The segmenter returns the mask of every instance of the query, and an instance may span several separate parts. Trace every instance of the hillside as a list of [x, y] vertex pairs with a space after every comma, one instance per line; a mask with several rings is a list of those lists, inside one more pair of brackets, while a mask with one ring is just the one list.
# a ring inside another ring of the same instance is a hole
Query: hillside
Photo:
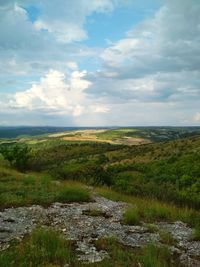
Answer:
[[[200, 159], [200, 136], [178, 139], [173, 141], [153, 143], [136, 146], [127, 146], [123, 144], [112, 144], [105, 142], [96, 142], [88, 140], [84, 142], [78, 141], [67, 141], [57, 137], [52, 139], [41, 142], [36, 140], [21, 142], [18, 144], [19, 148], [28, 145], [29, 151], [27, 161], [22, 168], [33, 171], [44, 171], [54, 175], [59, 179], [73, 179], [91, 184], [105, 184], [111, 186], [116, 190], [121, 190], [129, 194], [154, 197], [162, 200], [176, 203], [180, 205], [187, 205], [196, 208], [200, 208], [200, 202], [199, 193], [200, 183], [199, 179], [200, 167], [199, 163]], [[1, 147], [8, 150], [12, 155], [12, 149], [14, 145], [8, 146], [2, 145]]]
[[[200, 231], [199, 227], [200, 215], [199, 211], [200, 203], [200, 135], [163, 142], [152, 142], [131, 146], [124, 143], [106, 142], [111, 137], [119, 141], [119, 134], [130, 133], [130, 130], [99, 130], [91, 133], [91, 129], [83, 132], [79, 130], [78, 134], [90, 135], [95, 134], [105, 142], [96, 141], [64, 140], [62, 133], [56, 134], [51, 133], [43, 136], [17, 140], [8, 140], [0, 145], [1, 154], [0, 163], [0, 200], [1, 214], [0, 243], [2, 251], [0, 255], [0, 265], [4, 267], [14, 267], [16, 262], [20, 267], [29, 262], [35, 266], [79, 266], [92, 266], [96, 267], [111, 266], [125, 267], [134, 266], [198, 266], [200, 254]], [[51, 248], [45, 240], [51, 240], [56, 246]], [[19, 259], [17, 252], [20, 248], [22, 257]], [[44, 251], [43, 255], [38, 254], [40, 250]], [[12, 244], [13, 239], [19, 241]], [[31, 250], [34, 254], [26, 254]]]
[[89, 141], [98, 142], [105, 142], [113, 144], [120, 144], [133, 145], [144, 144], [152, 142], [156, 142], [172, 140], [185, 137], [194, 136], [200, 134], [200, 127], [129, 127], [123, 128], [125, 127], [95, 127], [97, 128], [91, 127], [0, 127], [0, 143], [11, 142], [26, 142], [30, 143], [43, 142], [50, 140], [64, 140], [74, 142], [85, 142]]

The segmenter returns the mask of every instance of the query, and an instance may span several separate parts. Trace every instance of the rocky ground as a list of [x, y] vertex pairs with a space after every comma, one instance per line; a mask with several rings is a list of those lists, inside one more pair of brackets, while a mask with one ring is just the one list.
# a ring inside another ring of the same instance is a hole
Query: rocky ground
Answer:
[[152, 228], [144, 224], [141, 226], [130, 226], [121, 224], [122, 215], [128, 204], [120, 202], [115, 202], [99, 196], [94, 196], [94, 202], [86, 203], [75, 203], [69, 204], [53, 203], [50, 207], [46, 208], [36, 205], [28, 207], [10, 208], [0, 212], [0, 250], [8, 248], [11, 240], [16, 239], [21, 240], [25, 234], [29, 233], [37, 225], [45, 225], [53, 227], [58, 230], [63, 232], [67, 239], [71, 239], [76, 242], [77, 254], [79, 255], [79, 259], [85, 262], [97, 262], [108, 256], [107, 251], [98, 251], [94, 245], [96, 240], [102, 237], [115, 236], [122, 244], [133, 247], [139, 247], [151, 242], [159, 244], [162, 242], [160, 235], [160, 231], [166, 231], [170, 233], [175, 240], [174, 245], [168, 245], [172, 253], [179, 259], [183, 266], [200, 267], [200, 241], [191, 241], [192, 229], [185, 224], [179, 221], [172, 223], [161, 222], [153, 225], [152, 227], [158, 231], [152, 231]]

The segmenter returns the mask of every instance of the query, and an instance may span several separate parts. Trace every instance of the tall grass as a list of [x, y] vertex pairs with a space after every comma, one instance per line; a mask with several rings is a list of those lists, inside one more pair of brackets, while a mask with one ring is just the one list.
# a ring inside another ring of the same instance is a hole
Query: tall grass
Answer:
[[199, 224], [200, 218], [200, 212], [190, 208], [185, 207], [179, 207], [175, 205], [163, 202], [153, 199], [138, 197], [130, 196], [119, 193], [114, 191], [107, 187], [103, 187], [95, 189], [101, 195], [109, 199], [116, 201], [120, 201], [127, 202], [133, 205], [125, 212], [124, 217], [124, 222], [128, 224], [137, 224], [141, 222], [151, 223], [157, 221], [173, 221], [180, 220], [187, 223], [191, 226], [195, 226]]
[[142, 251], [142, 255], [139, 258], [140, 263], [142, 266], [143, 267], [165, 267], [176, 266], [178, 265], [173, 265], [172, 260], [172, 256], [171, 258], [170, 251], [165, 247], [158, 247], [152, 244], [150, 244], [145, 247], [144, 247]]
[[66, 186], [61, 189], [58, 193], [56, 197], [56, 201], [65, 202], [81, 202], [88, 201], [90, 200], [90, 196], [87, 190], [85, 188], [75, 185], [77, 186]]
[[124, 213], [123, 220], [124, 223], [130, 225], [139, 225], [141, 222], [140, 214], [138, 208], [131, 208], [129, 209]]
[[102, 238], [96, 242], [98, 249], [105, 250], [109, 252], [110, 258], [105, 260], [101, 263], [94, 266], [103, 267], [134, 267], [138, 266], [147, 267], [169, 267], [173, 266], [172, 263], [172, 259], [169, 250], [164, 246], [158, 247], [152, 244], [150, 244], [141, 249], [134, 249], [125, 247], [119, 244], [117, 240], [113, 237], [108, 238]]
[[97, 240], [95, 244], [98, 250], [103, 250], [108, 251], [109, 257], [98, 263], [91, 263], [85, 264], [77, 260], [77, 257], [74, 244], [70, 241], [65, 240], [59, 233], [51, 229], [45, 228], [40, 228], [35, 230], [20, 243], [13, 244], [10, 248], [4, 251], [0, 255], [0, 267], [61, 267], [65, 266], [82, 267], [86, 266], [91, 267], [136, 267], [140, 266], [145, 267], [165, 267], [178, 266], [176, 265], [172, 265], [172, 260], [169, 252], [166, 247], [157, 247], [150, 244], [141, 249], [136, 249], [125, 247], [118, 242], [116, 238], [112, 237], [103, 238], [99, 240]]
[[68, 264], [73, 261], [74, 256], [71, 250], [71, 245], [70, 241], [67, 241], [56, 232], [50, 229], [35, 229], [31, 235], [25, 238], [25, 240], [21, 243], [19, 243], [4, 251], [0, 255], [0, 266], [3, 267], [29, 267], [29, 266], [33, 267], [56, 266], [64, 266], [64, 264]]
[[200, 224], [199, 224], [194, 227], [191, 239], [194, 241], [200, 241]]
[[159, 230], [160, 241], [165, 244], [171, 246], [176, 245], [177, 243], [177, 241], [176, 241], [171, 233], [167, 231], [163, 230], [161, 230], [160, 232]]
[[34, 204], [48, 205], [55, 201], [66, 202], [81, 202], [90, 200], [90, 195], [88, 190], [85, 185], [77, 182], [69, 181], [60, 181], [62, 182], [54, 181], [49, 175], [38, 173], [22, 174], [18, 172], [11, 169], [5, 168], [0, 167], [0, 209], [13, 206], [22, 206]]

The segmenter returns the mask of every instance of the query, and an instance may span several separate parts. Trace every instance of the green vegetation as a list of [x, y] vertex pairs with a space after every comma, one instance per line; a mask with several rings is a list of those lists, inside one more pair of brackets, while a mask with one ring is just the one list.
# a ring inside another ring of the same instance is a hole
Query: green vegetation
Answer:
[[200, 206], [200, 154], [200, 137], [192, 137], [194, 138], [183, 139], [166, 143], [152, 144], [119, 149], [118, 151], [106, 153], [109, 159], [109, 163], [106, 164], [106, 170], [110, 175], [112, 182], [112, 186], [115, 190], [124, 192], [128, 194], [160, 199], [161, 200], [175, 203], [179, 205], [193, 207], [198, 209]]
[[104, 238], [97, 240], [96, 244], [99, 249], [108, 251], [111, 259], [106, 260], [101, 264], [94, 266], [111, 267], [131, 267], [129, 266], [138, 267], [140, 262], [141, 267], [165, 267], [178, 266], [173, 263], [169, 250], [165, 247], [157, 247], [151, 243], [142, 249], [138, 249], [124, 248], [122, 244], [121, 246], [118, 242], [113, 236], [109, 238]]
[[141, 257], [140, 258], [140, 262], [142, 266], [143, 267], [168, 267], [177, 266], [179, 265], [175, 262], [173, 262], [169, 251], [166, 247], [156, 247], [155, 245], [151, 244], [150, 244], [143, 249], [143, 253]]
[[149, 234], [150, 233], [154, 233], [158, 232], [159, 229], [158, 226], [155, 225], [150, 223], [147, 223], [143, 225], [148, 229]]
[[105, 216], [105, 213], [103, 211], [96, 209], [88, 209], [90, 210], [85, 210], [81, 213], [88, 216], [92, 216], [96, 217], [101, 216]]
[[191, 136], [199, 134], [200, 128], [198, 127], [136, 127], [122, 128], [116, 127], [115, 129], [111, 128], [104, 128], [106, 129], [89, 127], [90, 128], [78, 127], [0, 127], [0, 141], [1, 139], [5, 140], [5, 138], [28, 138], [30, 137], [35, 138], [36, 135], [38, 139], [50, 136], [51, 137], [68, 136], [81, 135], [85, 130], [96, 131], [107, 130], [104, 132], [98, 132], [94, 134], [96, 136], [101, 139], [106, 139], [104, 140], [111, 139], [122, 138], [125, 136], [134, 137], [138, 137], [146, 139], [153, 141], [160, 141], [173, 140], [179, 138]]
[[133, 209], [128, 209], [124, 214], [123, 218], [123, 222], [126, 224], [133, 225], [139, 225], [141, 222], [140, 214], [138, 209], [136, 208], [131, 208]]
[[191, 208], [184, 207], [178, 207], [174, 204], [166, 203], [156, 200], [148, 198], [144, 198], [131, 196], [117, 192], [116, 192], [111, 189], [107, 187], [103, 187], [95, 189], [101, 195], [109, 199], [116, 201], [121, 201], [126, 202], [132, 205], [124, 214], [123, 222], [132, 225], [138, 224], [138, 222], [152, 223], [156, 221], [175, 221], [180, 220], [187, 223], [192, 226], [196, 226], [199, 225], [200, 217], [200, 212], [197, 211]]
[[65, 264], [70, 263], [74, 261], [74, 256], [71, 250], [72, 245], [70, 241], [67, 241], [61, 236], [56, 232], [50, 229], [35, 229], [29, 237], [28, 235], [22, 243], [18, 243], [9, 248], [8, 250], [1, 252], [0, 257], [0, 267], [26, 267], [30, 266], [34, 267], [55, 266], [62, 266]]
[[[106, 185], [111, 186], [112, 190], [133, 196], [137, 202], [137, 207], [133, 207], [125, 221], [130, 220], [130, 215], [133, 223], [138, 220], [148, 222], [155, 220], [168, 220], [181, 219], [195, 226], [198, 216], [194, 210], [200, 208], [200, 137], [195, 137], [168, 142], [129, 147], [122, 145], [113, 145], [106, 143], [67, 143], [63, 140], [59, 140], [55, 139], [26, 146], [24, 144], [0, 146], [4, 158], [10, 160], [11, 166], [7, 163], [6, 167], [0, 164], [0, 175], [1, 191], [0, 202], [3, 206], [32, 204], [30, 203], [48, 204], [54, 201], [73, 201], [74, 191], [71, 195], [63, 187], [71, 180], [97, 186], [102, 185]], [[23, 174], [14, 170], [24, 157], [22, 170], [27, 172]], [[80, 200], [87, 199], [78, 192], [77, 194], [77, 202], [80, 194]], [[176, 205], [187, 207], [182, 209], [177, 208]], [[121, 129], [123, 133], [129, 131]], [[14, 151], [19, 151], [19, 153], [14, 153]], [[170, 206], [166, 202], [172, 203]], [[190, 213], [191, 219], [188, 219]], [[7, 157], [11, 154], [11, 158]]]
[[159, 234], [161, 242], [165, 244], [170, 246], [171, 244], [171, 246], [176, 245], [177, 242], [176, 241], [173, 237], [171, 233], [167, 231], [161, 230], [163, 231], [159, 231]]
[[119, 139], [123, 138], [123, 137], [127, 136], [128, 133], [135, 133], [136, 130], [134, 129], [115, 129], [113, 130], [108, 130], [104, 132], [97, 133], [95, 134], [99, 139], [110, 140], [114, 140], [112, 141]]
[[81, 188], [83, 187], [77, 186], [65, 186], [61, 189], [60, 189], [56, 197], [56, 201], [63, 202], [81, 202], [88, 201], [90, 200], [90, 196], [88, 192], [88, 190]]
[[[69, 266], [78, 267], [85, 266], [85, 264], [78, 262], [75, 252], [74, 246], [72, 242], [65, 239], [57, 232], [51, 229], [45, 228], [37, 228], [30, 235], [26, 236], [23, 242], [14, 244], [8, 249], [4, 251], [0, 254], [0, 267], [25, 267], [29, 266], [36, 267], [60, 267], [69, 264]], [[163, 247], [157, 247], [153, 245], [148, 245], [142, 249], [138, 249], [124, 248], [114, 237], [101, 239], [96, 241], [96, 245], [99, 250], [107, 250], [111, 258], [104, 259], [101, 263], [91, 263], [86, 266], [92, 267], [128, 267], [132, 266], [138, 267], [138, 263], [140, 263], [142, 267], [167, 267], [178, 266], [173, 264], [168, 249]]]
[[142, 221], [148, 222], [159, 221], [167, 221], [171, 220], [173, 216], [172, 213], [173, 212], [170, 206], [166, 207], [166, 206], [162, 204], [157, 202], [158, 203], [151, 203], [151, 205], [146, 206], [142, 211], [141, 209], [141, 205], [128, 209], [124, 214], [124, 223], [127, 224], [133, 225], [137, 225]]
[[[163, 221], [173, 221], [180, 220], [195, 228], [191, 240], [200, 240], [199, 214], [200, 202], [200, 136], [196, 136], [159, 143], [154, 143], [137, 146], [130, 146], [96, 142], [87, 142], [63, 140], [63, 135], [58, 134], [51, 136], [47, 135], [36, 138], [28, 138], [16, 140], [8, 140], [0, 145], [0, 208], [35, 204], [48, 205], [55, 201], [64, 202], [75, 202], [90, 201], [90, 188], [86, 185], [92, 185], [98, 194], [110, 199], [129, 203], [129, 207], [124, 214], [123, 223], [133, 225], [143, 224], [152, 232], [158, 231], [152, 223]], [[72, 266], [83, 266], [76, 258], [73, 244], [65, 240], [52, 230], [44, 229], [37, 229], [21, 243], [17, 243], [1, 254], [0, 266], [17, 266], [21, 267], [30, 266], [44, 267], [48, 266], [57, 267], [68, 263]], [[124, 249], [114, 238], [107, 238], [97, 241], [97, 248], [107, 250], [111, 258], [104, 260], [100, 263], [88, 264], [88, 266], [101, 267], [121, 267], [138, 266], [138, 262], [143, 267], [179, 266], [172, 261], [166, 247], [157, 247], [149, 245], [143, 249], [136, 250], [129, 248]], [[127, 137], [142, 138], [157, 141], [171, 139], [173, 135], [177, 137], [196, 133], [196, 128], [190, 131], [179, 129], [139, 128], [137, 129], [115, 129], [93, 133], [97, 139], [117, 141]], [[162, 243], [166, 245], [174, 245], [174, 238], [167, 232], [160, 231], [159, 235]], [[89, 216], [105, 216], [100, 210], [87, 210], [82, 213]], [[75, 132], [70, 134], [74, 136]]]
[[27, 168], [29, 156], [29, 147], [24, 144], [18, 145], [20, 144], [14, 144], [16, 145], [8, 146], [1, 146], [0, 149], [0, 153], [3, 155], [4, 159], [8, 160], [11, 164], [11, 165], [19, 170], [23, 171]]
[[[200, 136], [167, 142], [142, 145], [138, 146], [112, 145], [108, 143], [81, 142], [71, 143], [64, 140], [54, 139], [34, 144], [28, 146], [28, 153], [24, 153], [25, 160], [23, 164], [23, 169], [31, 171], [44, 171], [50, 174], [54, 179], [65, 180], [74, 180], [83, 182], [92, 185], [101, 185], [105, 184], [111, 186], [114, 190], [123, 192], [131, 195], [158, 199], [167, 202], [199, 209], [200, 205]], [[15, 145], [8, 145], [7, 151], [12, 150]], [[24, 158], [16, 156], [18, 160], [18, 162]], [[19, 143], [17, 147], [21, 147]], [[105, 131], [100, 134], [105, 134]]]
[[200, 241], [200, 224], [197, 224], [193, 230], [193, 234], [192, 235], [191, 240], [196, 241]]
[[51, 176], [43, 174], [29, 173], [31, 174], [23, 174], [14, 170], [4, 166], [5, 167], [0, 167], [0, 208], [3, 208], [13, 206], [21, 206], [33, 204], [37, 204], [46, 205], [50, 204], [55, 201], [66, 202], [75, 202], [90, 201], [90, 195], [88, 189], [84, 186], [78, 182], [66, 181], [61, 182], [53, 180]]

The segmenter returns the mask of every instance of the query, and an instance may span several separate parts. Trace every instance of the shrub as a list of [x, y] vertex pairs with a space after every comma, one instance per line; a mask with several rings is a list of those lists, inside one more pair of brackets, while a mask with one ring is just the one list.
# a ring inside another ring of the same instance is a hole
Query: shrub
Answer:
[[27, 169], [28, 168], [29, 154], [30, 151], [27, 145], [23, 144], [24, 145], [15, 144], [17, 145], [5, 146], [1, 146], [0, 149], [0, 153], [3, 155], [4, 159], [8, 160], [12, 166], [13, 166], [19, 170], [23, 171]]

